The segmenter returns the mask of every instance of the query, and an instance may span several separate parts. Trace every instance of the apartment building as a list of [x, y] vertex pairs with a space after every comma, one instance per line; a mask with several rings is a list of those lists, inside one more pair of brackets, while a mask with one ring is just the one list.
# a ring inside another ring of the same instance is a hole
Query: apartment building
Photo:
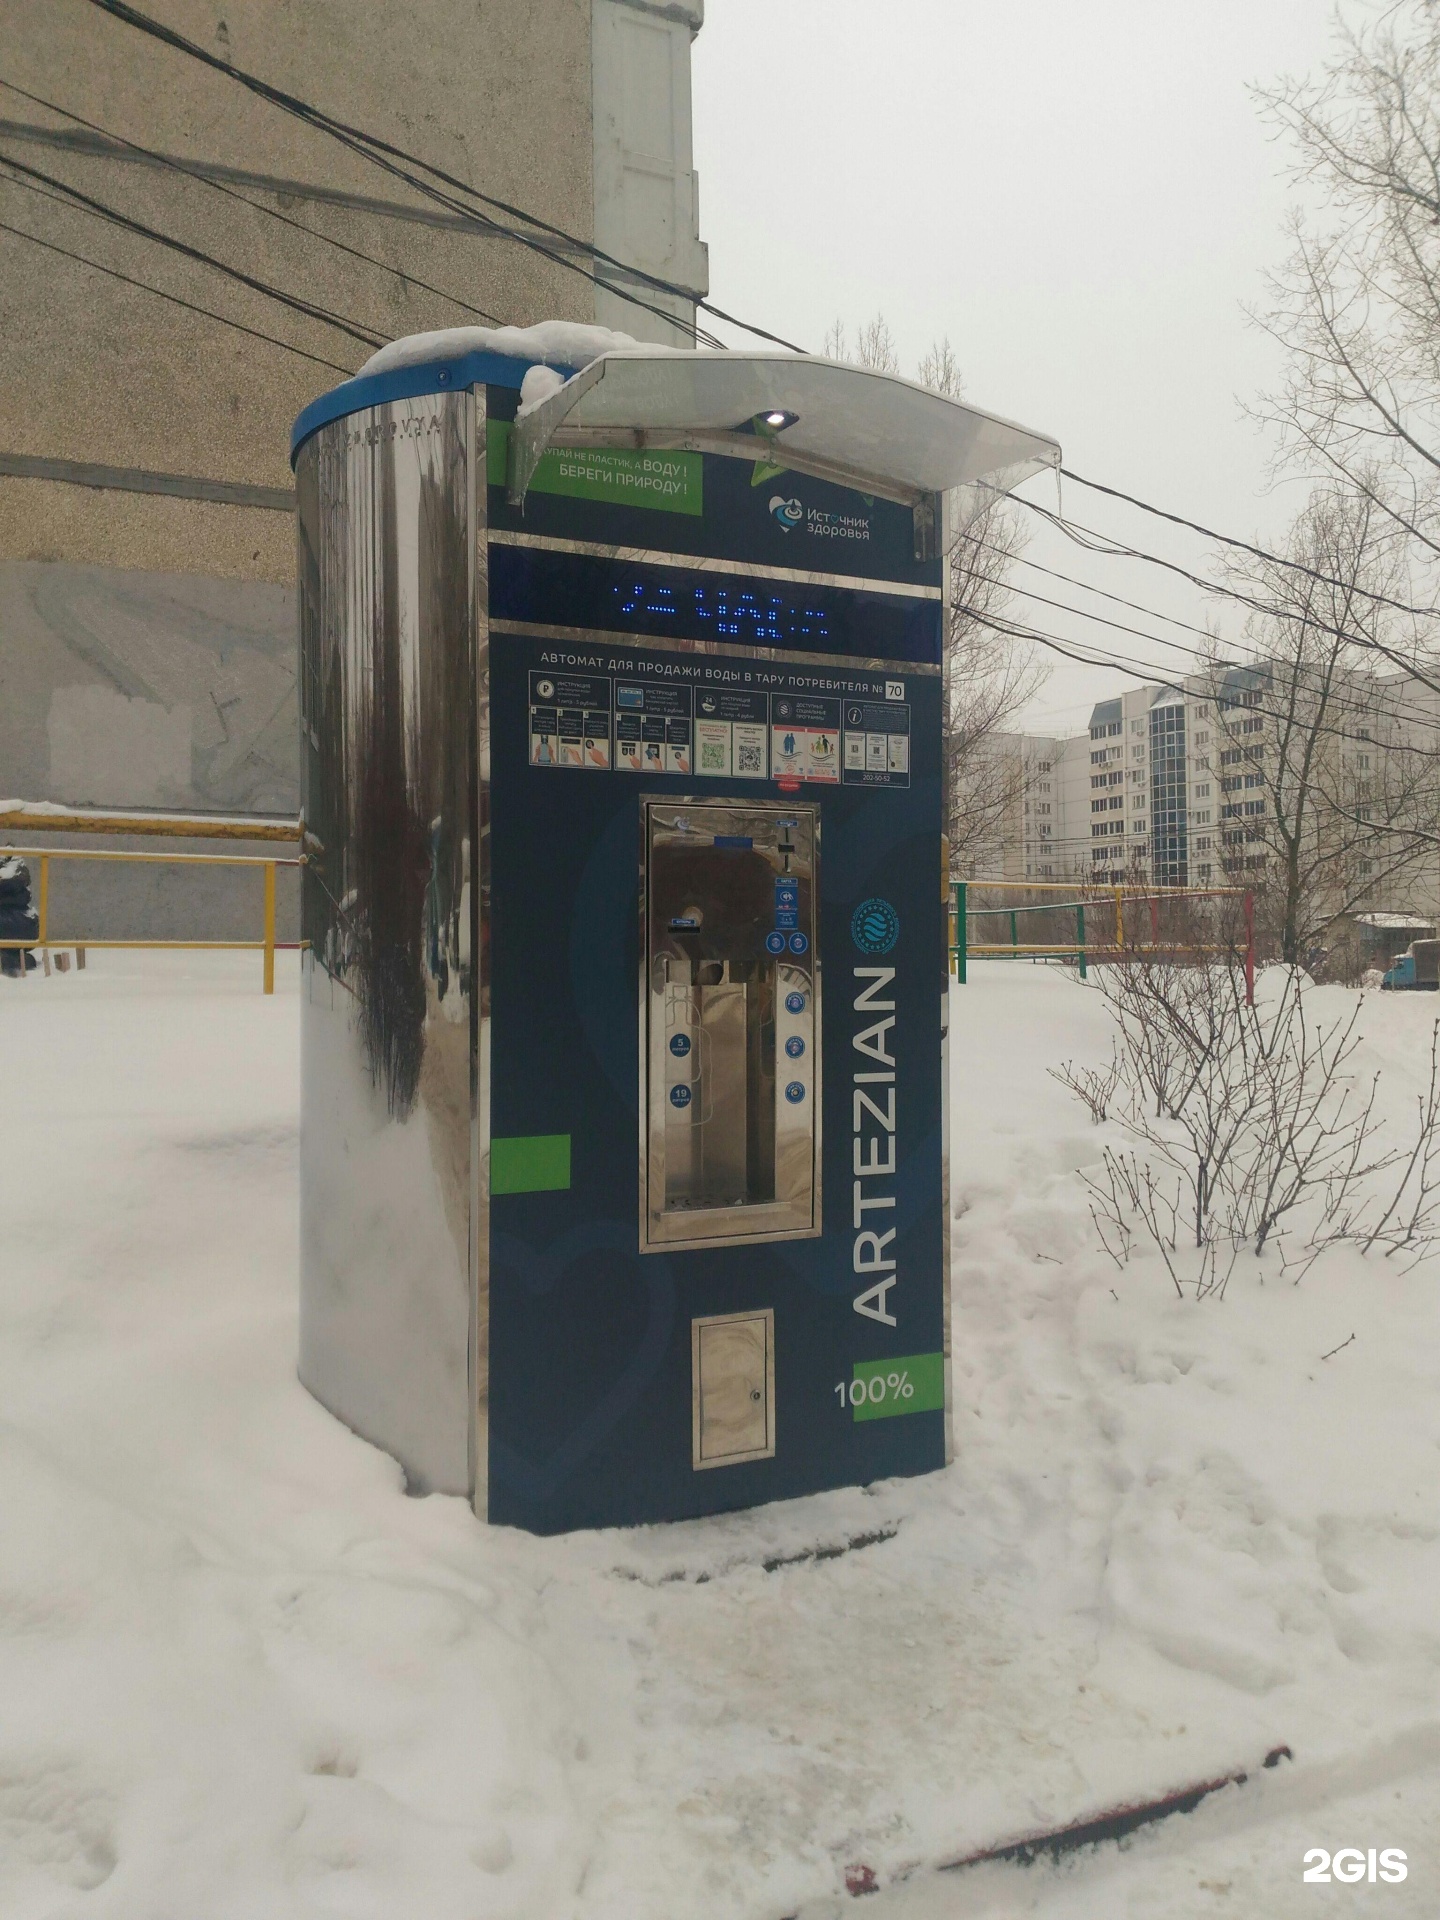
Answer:
[[[1003, 817], [1003, 843], [989, 872], [1013, 881], [1065, 879], [1197, 886], [1247, 884], [1259, 880], [1272, 857], [1270, 824], [1282, 721], [1275, 671], [1262, 664], [1187, 676], [1182, 682], [1144, 684], [1094, 706], [1087, 731], [1073, 736], [1011, 735], [993, 748], [1023, 772], [1023, 786]], [[1425, 768], [1440, 761], [1440, 695], [1408, 676], [1351, 676], [1341, 708], [1318, 736], [1317, 751], [1325, 757], [1325, 790], [1347, 809], [1354, 831], [1344, 836], [1345, 885], [1352, 892], [1374, 875], [1378, 906], [1433, 911], [1440, 906], [1440, 846], [1397, 867], [1384, 809], [1398, 761], [1406, 760], [1406, 779], [1430, 778]]]

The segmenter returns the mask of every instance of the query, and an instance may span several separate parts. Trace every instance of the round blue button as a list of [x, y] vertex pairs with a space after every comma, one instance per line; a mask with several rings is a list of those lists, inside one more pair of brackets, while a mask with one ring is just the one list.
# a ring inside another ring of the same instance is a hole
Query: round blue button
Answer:
[[804, 1084], [798, 1081], [792, 1081], [785, 1086], [785, 1098], [792, 1104], [796, 1104], [804, 1100], [806, 1090]]
[[805, 1040], [797, 1035], [793, 1035], [786, 1040], [784, 1050], [787, 1056], [792, 1059], [799, 1059], [805, 1052]]
[[669, 1045], [671, 1053], [678, 1057], [687, 1056], [691, 1049], [691, 1042], [688, 1036], [682, 1033], [677, 1033], [671, 1038]]
[[683, 1109], [691, 1103], [692, 1095], [692, 1090], [690, 1086], [683, 1084], [675, 1084], [670, 1091], [670, 1101], [675, 1107]]
[[792, 1014], [798, 1014], [804, 1011], [806, 1003], [804, 994], [795, 990], [786, 995], [785, 1004], [786, 1010]]
[[786, 938], [782, 932], [772, 931], [766, 936], [765, 943], [766, 950], [774, 956], [785, 952]]
[[796, 931], [789, 936], [789, 947], [791, 952], [797, 955], [802, 955], [808, 951], [809, 942], [806, 934]]

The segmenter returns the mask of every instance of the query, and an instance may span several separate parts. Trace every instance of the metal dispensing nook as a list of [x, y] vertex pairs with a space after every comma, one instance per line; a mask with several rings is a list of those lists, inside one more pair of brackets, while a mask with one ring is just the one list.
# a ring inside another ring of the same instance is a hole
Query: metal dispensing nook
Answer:
[[943, 677], [949, 543], [982, 501], [1059, 458], [1053, 442], [896, 378], [798, 355], [624, 349], [543, 373], [482, 337], [423, 347], [320, 398], [297, 421], [304, 868], [301, 1377], [327, 1408], [400, 1461], [412, 1488], [466, 1494], [481, 1517], [541, 1532], [677, 1519], [941, 1466], [948, 1450]]

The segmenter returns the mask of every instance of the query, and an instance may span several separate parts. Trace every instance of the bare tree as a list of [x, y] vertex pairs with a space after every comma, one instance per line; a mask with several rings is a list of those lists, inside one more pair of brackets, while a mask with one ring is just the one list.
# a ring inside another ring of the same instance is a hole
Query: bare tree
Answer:
[[[1009, 734], [1047, 676], [1028, 646], [995, 625], [1006, 609], [1008, 570], [1024, 544], [1018, 517], [998, 498], [964, 529], [948, 556], [950, 595], [945, 641], [947, 770], [952, 871], [970, 875], [993, 858], [993, 850], [1004, 842], [1006, 816], [1024, 803], [1029, 774], [1023, 750]], [[881, 371], [899, 372], [898, 354], [891, 329], [882, 313], [858, 329], [852, 353], [843, 321], [837, 319], [826, 335], [825, 350], [831, 357], [848, 358]], [[917, 377], [933, 390], [958, 400], [964, 388], [958, 358], [948, 338], [942, 338], [922, 356]]]
[[901, 371], [898, 353], [891, 329], [883, 313], [877, 312], [873, 319], [859, 326], [853, 351], [850, 347], [845, 322], [838, 317], [827, 330], [823, 345], [825, 357], [838, 360], [848, 360], [880, 372], [897, 374]]
[[1229, 879], [1253, 885], [1260, 901], [1264, 941], [1288, 963], [1310, 962], [1338, 921], [1367, 905], [1391, 904], [1429, 876], [1440, 813], [1436, 730], [1414, 708], [1414, 684], [1374, 670], [1400, 616], [1384, 604], [1400, 583], [1403, 561], [1390, 520], [1369, 490], [1319, 489], [1292, 529], [1283, 557], [1301, 567], [1255, 561], [1233, 571], [1245, 591], [1269, 610], [1252, 620], [1249, 635], [1256, 665], [1239, 670], [1216, 663], [1206, 672], [1215, 707], [1208, 763], [1224, 867]]
[[1033, 778], [1020, 741], [1007, 737], [1047, 676], [1028, 646], [993, 624], [1008, 604], [1008, 572], [1024, 541], [1016, 516], [1000, 501], [988, 506], [962, 533], [949, 554], [950, 600], [945, 640], [947, 765], [952, 869], [960, 875], [975, 874], [992, 847], [1016, 836], [1002, 832], [1008, 813], [1024, 804]]
[[1403, 543], [1412, 572], [1433, 587], [1440, 553], [1440, 9], [1433, 0], [1399, 0], [1368, 26], [1355, 28], [1337, 20], [1338, 54], [1313, 80], [1291, 80], [1258, 94], [1270, 123], [1291, 140], [1295, 171], [1318, 208], [1292, 216], [1290, 257], [1271, 281], [1271, 303], [1257, 318], [1287, 349], [1286, 377], [1260, 411], [1281, 429], [1282, 457], [1369, 499], [1384, 526]]

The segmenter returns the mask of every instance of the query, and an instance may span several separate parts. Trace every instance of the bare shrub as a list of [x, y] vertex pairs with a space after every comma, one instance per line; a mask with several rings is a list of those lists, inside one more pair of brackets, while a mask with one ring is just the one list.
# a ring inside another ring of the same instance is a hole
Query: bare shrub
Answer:
[[1102, 1124], [1108, 1117], [1109, 1107], [1120, 1081], [1121, 1063], [1117, 1052], [1113, 1052], [1109, 1068], [1097, 1069], [1080, 1066], [1069, 1060], [1054, 1068], [1047, 1069], [1049, 1075], [1063, 1085], [1087, 1106], [1094, 1124]]
[[1417, 1258], [1440, 1238], [1440, 1021], [1432, 1039], [1429, 1085], [1418, 1101], [1414, 1141], [1398, 1146], [1385, 1139], [1377, 1108], [1378, 1074], [1364, 1079], [1354, 1071], [1359, 1001], [1349, 1016], [1317, 1021], [1309, 1002], [1313, 990], [1298, 968], [1269, 968], [1255, 1005], [1246, 1004], [1242, 969], [1230, 962], [1189, 963], [1152, 951], [1105, 969], [1100, 985], [1116, 1019], [1119, 1040], [1109, 1070], [1065, 1064], [1051, 1073], [1086, 1105], [1096, 1123], [1111, 1121], [1131, 1140], [1127, 1148], [1106, 1147], [1100, 1174], [1083, 1174], [1101, 1247], [1122, 1266], [1140, 1244], [1160, 1254], [1178, 1294], [1222, 1296], [1239, 1253], [1279, 1247], [1283, 1266], [1297, 1281], [1323, 1247], [1342, 1242]]

